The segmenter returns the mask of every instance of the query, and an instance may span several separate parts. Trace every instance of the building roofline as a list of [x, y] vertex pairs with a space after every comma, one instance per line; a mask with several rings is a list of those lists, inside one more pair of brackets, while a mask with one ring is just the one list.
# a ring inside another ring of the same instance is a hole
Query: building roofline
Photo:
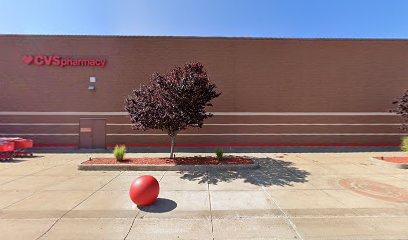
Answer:
[[407, 38], [304, 38], [270, 37], [237, 37], [215, 36], [156, 36], [134, 35], [86, 35], [72, 34], [74, 35], [66, 34], [67, 35], [61, 34], [0, 34], [0, 37], [18, 37], [41, 38], [57, 38], [61, 37], [68, 38], [114, 38], [143, 39], [199, 39], [236, 40], [279, 40], [302, 41], [407, 41]]

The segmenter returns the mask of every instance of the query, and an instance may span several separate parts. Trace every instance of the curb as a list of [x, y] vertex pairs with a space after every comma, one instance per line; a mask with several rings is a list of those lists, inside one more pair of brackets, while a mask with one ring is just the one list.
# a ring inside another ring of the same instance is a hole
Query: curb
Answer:
[[253, 164], [236, 164], [214, 165], [146, 165], [124, 164], [78, 164], [78, 170], [91, 171], [197, 171], [220, 170], [231, 170], [252, 169], [256, 169], [260, 167], [258, 163], [254, 162]]
[[378, 159], [376, 159], [381, 157], [370, 157], [370, 160], [375, 164], [377, 165], [389, 167], [401, 169], [408, 169], [408, 164], [402, 163], [397, 163], [389, 162]]

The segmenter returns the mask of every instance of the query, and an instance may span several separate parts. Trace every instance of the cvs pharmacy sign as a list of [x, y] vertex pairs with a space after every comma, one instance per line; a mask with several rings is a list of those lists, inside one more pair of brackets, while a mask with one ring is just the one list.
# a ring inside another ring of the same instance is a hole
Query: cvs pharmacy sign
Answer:
[[97, 58], [93, 59], [89, 58], [77, 58], [65, 57], [58, 55], [25, 55], [21, 57], [24, 64], [30, 65], [47, 66], [64, 67], [71, 66], [86, 67], [88, 66], [104, 68], [106, 66], [107, 60], [105, 59], [101, 59]]

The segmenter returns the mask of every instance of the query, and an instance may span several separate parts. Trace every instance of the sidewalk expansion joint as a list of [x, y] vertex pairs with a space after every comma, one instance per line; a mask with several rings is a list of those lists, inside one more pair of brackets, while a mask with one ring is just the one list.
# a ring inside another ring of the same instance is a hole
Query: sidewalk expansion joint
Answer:
[[213, 220], [212, 209], [211, 198], [211, 194], [209, 184], [209, 173], [210, 172], [206, 171], [207, 185], [208, 194], [209, 200], [210, 216], [211, 229], [212, 239], [214, 240], [214, 233]]
[[[14, 181], [22, 179], [29, 176], [32, 176], [43, 171], [45, 171], [56, 167], [59, 166], [65, 165], [66, 163], [62, 164], [60, 164], [52, 166], [51, 167], [39, 170], [26, 175], [22, 175], [16, 178], [9, 181], [4, 182], [0, 184], [0, 186], [7, 184]], [[67, 163], [74, 161], [75, 160], [70, 160], [72, 161], [68, 161]]]
[[296, 226], [291, 220], [286, 212], [281, 208], [276, 200], [267, 192], [263, 186], [262, 187], [262, 188], [264, 191], [274, 203], [278, 208], [280, 212], [284, 215], [284, 217], [288, 222], [296, 234], [298, 236], [300, 240], [304, 240], [303, 238], [297, 229]]
[[[136, 214], [127, 233], [124, 238], [124, 240], [126, 240], [132, 229], [137, 218], [142, 211], [143, 210], [139, 210]], [[167, 171], [164, 171], [162, 175], [158, 181], [160, 183], [164, 177]], [[143, 218], [150, 213], [147, 213], [143, 216], [141, 217]]]
[[110, 183], [115, 179], [120, 176], [123, 172], [121, 172], [115, 176], [105, 184], [96, 190], [91, 194], [79, 203], [77, 204], [66, 212], [53, 223], [46, 231], [37, 238], [35, 239], [37, 240], [41, 239], [44, 236], [58, 223], [61, 219], [78, 206], [87, 200], [91, 197], [97, 192]]
[[[19, 200], [9, 204], [6, 206], [1, 208], [0, 210], [4, 210], [16, 204], [25, 200], [38, 193], [40, 193], [46, 191], [50, 191], [48, 190], [42, 190], [38, 191], [35, 191], [31, 194]], [[58, 166], [61, 166], [59, 165], [55, 165], [55, 166], [37, 171], [30, 174], [26, 175], [20, 177], [4, 183], [0, 184], [0, 186], [14, 181], [17, 180], [19, 180], [29, 176], [33, 176], [33, 175], [38, 173], [42, 171], [48, 170]], [[62, 183], [70, 180], [75, 177], [71, 177], [61, 182]], [[73, 160], [72, 160], [68, 162], [75, 161]], [[65, 164], [60, 164], [63, 165]]]

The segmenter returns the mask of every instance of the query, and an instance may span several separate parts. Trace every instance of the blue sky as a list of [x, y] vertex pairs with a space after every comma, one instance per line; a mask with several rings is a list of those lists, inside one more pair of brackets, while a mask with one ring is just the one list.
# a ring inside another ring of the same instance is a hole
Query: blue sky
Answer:
[[109, 35], [196, 36], [262, 37], [313, 38], [408, 38], [408, 0], [109, 0], [34, 0], [0, 0], [0, 34], [64, 34]]

